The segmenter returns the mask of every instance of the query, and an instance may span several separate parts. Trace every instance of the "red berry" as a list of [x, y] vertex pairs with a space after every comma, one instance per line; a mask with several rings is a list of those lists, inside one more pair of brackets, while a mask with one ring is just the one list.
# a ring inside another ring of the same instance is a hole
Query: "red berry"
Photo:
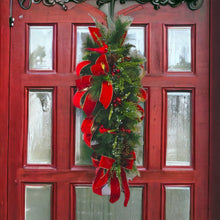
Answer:
[[114, 69], [117, 67], [114, 65], [111, 67]]
[[116, 69], [116, 73], [120, 73], [120, 69]]
[[113, 101], [113, 103], [116, 103], [117, 102], [115, 98]]
[[117, 105], [118, 104], [114, 103], [114, 107], [117, 107]]
[[119, 103], [121, 100], [118, 96], [116, 99]]
[[112, 76], [115, 76], [115, 74], [116, 73], [112, 72]]

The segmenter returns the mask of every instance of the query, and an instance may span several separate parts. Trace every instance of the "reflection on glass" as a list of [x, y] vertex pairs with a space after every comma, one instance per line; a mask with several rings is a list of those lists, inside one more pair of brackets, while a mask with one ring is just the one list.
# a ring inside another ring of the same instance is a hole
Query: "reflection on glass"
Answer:
[[124, 200], [124, 195], [125, 194], [121, 193], [121, 198], [114, 204], [109, 203], [109, 196], [100, 196], [93, 193], [91, 187], [76, 187], [76, 220], [86, 220], [90, 219], [99, 220], [108, 220], [112, 219], [119, 220], [142, 220], [142, 195], [143, 187], [130, 187], [131, 195], [127, 208], [123, 206]]
[[92, 161], [91, 159], [92, 153], [92, 149], [87, 146], [83, 140], [83, 135], [81, 131], [81, 125], [86, 116], [82, 110], [77, 108], [76, 108], [75, 127], [75, 165], [92, 165]]
[[84, 43], [89, 33], [89, 31], [88, 26], [77, 26], [77, 32], [76, 49], [76, 64], [77, 64], [82, 61], [83, 55], [83, 41]]
[[167, 143], [166, 166], [189, 166], [191, 163], [191, 126], [192, 122], [191, 103], [191, 92], [184, 91], [182, 92], [175, 92], [171, 91], [167, 93], [167, 132]]
[[168, 27], [168, 71], [185, 72], [190, 72], [191, 70], [191, 27]]
[[51, 144], [52, 130], [52, 90], [38, 90], [30, 89], [29, 92], [28, 115], [28, 135], [27, 164], [51, 164], [51, 148], [52, 142]]
[[190, 220], [190, 187], [175, 187], [167, 186], [165, 187], [166, 199], [166, 205], [165, 203], [166, 209], [166, 220]]
[[51, 220], [51, 185], [26, 185], [25, 188], [25, 220]]
[[53, 68], [52, 64], [53, 62], [53, 26], [30, 26], [29, 29], [29, 69], [32, 70], [52, 70]]
[[133, 26], [128, 29], [128, 31], [126, 41], [126, 43], [129, 43], [135, 46], [136, 47], [131, 48], [131, 50], [137, 49], [135, 50], [139, 51], [137, 52], [144, 56], [145, 46], [145, 28], [143, 27], [135, 27]]

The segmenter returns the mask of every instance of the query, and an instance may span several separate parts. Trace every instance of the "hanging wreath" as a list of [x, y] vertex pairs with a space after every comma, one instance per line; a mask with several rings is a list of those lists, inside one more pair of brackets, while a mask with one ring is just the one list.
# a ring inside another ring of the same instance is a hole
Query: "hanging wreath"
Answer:
[[135, 148], [139, 145], [140, 133], [137, 126], [144, 117], [144, 110], [140, 105], [146, 98], [146, 93], [141, 84], [141, 80], [144, 74], [144, 66], [145, 58], [140, 55], [136, 52], [130, 52], [133, 45], [125, 42], [127, 31], [132, 21], [131, 17], [118, 16], [114, 23], [108, 19], [108, 28], [104, 26], [96, 21], [96, 27], [89, 27], [90, 36], [88, 36], [84, 44], [85, 54], [82, 62], [77, 65], [76, 70], [76, 74], [82, 76], [76, 82], [77, 91], [74, 96], [73, 101], [74, 106], [80, 108], [85, 112], [86, 116], [81, 125], [81, 129], [85, 143], [93, 149], [92, 160], [94, 166], [97, 167], [96, 176], [93, 182], [93, 192], [102, 196], [102, 189], [107, 183], [110, 187], [110, 202], [114, 204], [120, 197], [121, 187], [125, 195], [124, 206], [127, 206], [130, 196], [130, 192], [127, 179], [128, 175], [136, 176], [138, 173], [135, 162], [136, 159]]

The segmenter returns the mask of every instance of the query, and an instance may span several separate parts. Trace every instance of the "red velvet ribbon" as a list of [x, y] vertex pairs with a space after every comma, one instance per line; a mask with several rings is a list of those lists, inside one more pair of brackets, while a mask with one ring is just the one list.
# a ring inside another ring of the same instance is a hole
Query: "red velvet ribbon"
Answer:
[[[93, 187], [93, 192], [99, 195], [102, 195], [102, 190], [103, 186], [107, 184], [109, 177], [110, 179], [110, 186], [111, 192], [109, 201], [112, 203], [116, 202], [120, 197], [120, 183], [115, 171], [111, 172], [110, 171], [115, 161], [115, 159], [104, 156], [101, 156], [100, 160], [96, 159], [92, 157], [92, 161], [94, 166], [98, 168], [97, 169], [95, 180], [94, 178], [92, 189]], [[131, 152], [131, 153], [129, 158], [125, 159], [126, 163], [123, 168], [121, 165], [121, 175], [122, 185], [125, 195], [124, 206], [126, 207], [128, 203], [130, 196], [130, 192], [126, 176], [126, 172], [125, 172], [124, 168], [129, 169], [132, 169], [134, 161], [136, 158], [135, 151]]]
[[100, 54], [104, 54], [108, 51], [108, 47], [105, 43], [101, 38], [102, 38], [102, 36], [100, 32], [100, 29], [96, 27], [89, 27], [89, 30], [91, 35], [93, 39], [100, 47], [101, 48], [87, 48], [86, 50], [94, 51], [100, 53]]
[[88, 27], [90, 33], [94, 41], [100, 46], [102, 46], [101, 36], [102, 38], [102, 36], [100, 32], [100, 29], [96, 27]]
[[82, 123], [81, 128], [82, 133], [84, 133], [83, 135], [83, 139], [86, 144], [91, 148], [92, 148], [91, 143], [92, 137], [95, 129], [94, 128], [94, 116], [90, 116], [86, 118], [85, 118]]
[[100, 103], [102, 103], [102, 104], [106, 110], [108, 108], [111, 102], [113, 95], [113, 87], [111, 83], [107, 81], [103, 81], [102, 84], [102, 86], [99, 99]]
[[103, 55], [102, 55], [97, 59], [95, 64], [91, 66], [91, 70], [92, 74], [96, 76], [105, 75], [109, 72], [109, 67], [106, 56], [104, 53]]
[[96, 61], [96, 63], [103, 63], [105, 67], [105, 72], [109, 72], [109, 67], [106, 55], [104, 54], [100, 56]]
[[82, 133], [92, 134], [93, 130], [92, 132], [94, 123], [94, 117], [92, 116], [90, 117], [88, 117], [84, 119], [82, 123], [81, 128]]
[[82, 104], [81, 101], [83, 97], [87, 91], [77, 91], [74, 96], [73, 99], [73, 105], [76, 107], [81, 109], [82, 108]]
[[75, 80], [76, 84], [76, 86], [79, 91], [89, 87], [91, 85], [92, 75], [85, 75], [87, 76], [82, 76], [82, 78], [78, 79]]
[[88, 147], [92, 148], [91, 144], [92, 136], [94, 135], [85, 133], [83, 135], [83, 139], [85, 143], [86, 143]]
[[127, 35], [127, 31], [123, 34], [121, 44], [122, 46], [124, 42]]
[[89, 93], [88, 93], [85, 98], [85, 100], [82, 106], [83, 111], [84, 111], [87, 116], [91, 115], [95, 108], [97, 101], [93, 100], [93, 98], [91, 94]]
[[88, 61], [83, 61], [78, 64], [76, 68], [76, 75], [79, 76], [82, 69], [86, 66], [91, 63], [91, 62], [87, 60]]
[[137, 96], [138, 96], [139, 100], [142, 102], [144, 102], [147, 98], [147, 94], [145, 89], [141, 88]]

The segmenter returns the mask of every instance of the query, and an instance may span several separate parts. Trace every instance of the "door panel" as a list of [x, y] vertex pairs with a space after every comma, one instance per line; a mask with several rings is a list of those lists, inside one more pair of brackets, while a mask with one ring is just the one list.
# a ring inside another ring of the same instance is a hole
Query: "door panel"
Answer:
[[[134, 5], [118, 13], [132, 16], [134, 21], [128, 34], [138, 46], [138, 50], [147, 57], [145, 77], [142, 82], [147, 92], [147, 101], [144, 106], [146, 116], [142, 128], [142, 142], [139, 165], [140, 176], [130, 181], [132, 197], [127, 215], [123, 215], [123, 209], [119, 202], [115, 205], [108, 204], [108, 196], [98, 197], [91, 192], [91, 185], [96, 171], [91, 165], [88, 148], [82, 145], [80, 127], [82, 114], [72, 106], [72, 100], [75, 89], [75, 69], [78, 62], [82, 59], [81, 46], [84, 33], [89, 31], [85, 28], [94, 24], [90, 14], [101, 22], [105, 24], [105, 14], [86, 3], [78, 4], [73, 4], [67, 12], [62, 11], [59, 5], [49, 8], [39, 4], [33, 4], [31, 9], [25, 11], [20, 8], [16, 0], [14, 0], [13, 14], [17, 22], [11, 31], [10, 90], [10, 103], [9, 182], [9, 220], [28, 220], [40, 213], [43, 219], [71, 220], [80, 219], [102, 219], [111, 215], [111, 219], [134, 219], [133, 214], [137, 219], [160, 220], [180, 219], [201, 220], [208, 220], [208, 157], [209, 147], [208, 143], [209, 103], [209, 25], [208, 2], [204, 2], [203, 6], [200, 10], [192, 12], [184, 4], [176, 9], [165, 7], [159, 11], [155, 11], [151, 5]], [[43, 201], [40, 205], [39, 200]]]

